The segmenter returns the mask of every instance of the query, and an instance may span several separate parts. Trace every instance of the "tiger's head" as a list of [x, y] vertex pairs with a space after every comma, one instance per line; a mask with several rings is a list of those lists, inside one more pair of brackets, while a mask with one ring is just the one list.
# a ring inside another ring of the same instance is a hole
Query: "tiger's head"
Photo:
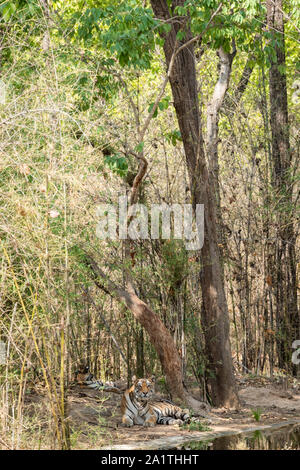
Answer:
[[90, 373], [89, 368], [88, 366], [80, 366], [75, 372], [75, 381], [80, 384], [81, 384], [87, 381], [91, 381], [93, 379], [93, 375], [94, 374]]
[[134, 395], [135, 399], [141, 402], [146, 402], [150, 400], [154, 393], [155, 381], [155, 375], [150, 378], [141, 378], [139, 379], [135, 376], [132, 377], [132, 382], [133, 384], [130, 390]]

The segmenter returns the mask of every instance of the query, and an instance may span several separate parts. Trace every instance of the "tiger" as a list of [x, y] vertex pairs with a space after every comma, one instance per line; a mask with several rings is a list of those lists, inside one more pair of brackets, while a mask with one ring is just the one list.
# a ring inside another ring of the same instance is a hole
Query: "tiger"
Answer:
[[110, 381], [103, 382], [98, 379], [94, 379], [93, 373], [90, 373], [88, 366], [81, 366], [75, 373], [75, 379], [78, 384], [82, 386], [85, 386], [91, 389], [99, 391], [104, 391], [117, 393], [122, 394], [122, 391], [116, 387], [114, 383]]
[[122, 421], [122, 426], [131, 427], [135, 424], [147, 427], [151, 427], [157, 424], [168, 425], [188, 423], [191, 419], [188, 409], [182, 409], [167, 399], [158, 400], [156, 399], [152, 399], [154, 393], [155, 377], [138, 379], [135, 375], [132, 378], [132, 386], [124, 392], [121, 403]]

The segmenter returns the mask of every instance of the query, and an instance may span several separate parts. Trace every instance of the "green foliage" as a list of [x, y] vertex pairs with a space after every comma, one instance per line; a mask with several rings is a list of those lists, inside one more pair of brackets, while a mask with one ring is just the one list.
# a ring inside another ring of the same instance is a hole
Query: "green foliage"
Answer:
[[261, 441], [263, 438], [263, 433], [259, 430], [255, 430], [253, 433], [253, 435], [251, 439], [251, 440], [256, 441]]
[[[92, 52], [85, 52], [81, 61], [70, 52], [65, 51], [64, 56], [65, 67], [68, 68], [64, 81], [64, 83], [70, 87], [75, 100], [77, 110], [81, 111], [85, 111], [91, 108], [91, 106], [101, 98], [108, 102], [113, 100], [116, 96], [120, 86], [119, 82], [112, 73], [113, 69], [114, 61], [103, 57], [103, 54], [98, 54], [96, 58]], [[82, 61], [88, 63], [89, 67], [82, 68]]]
[[182, 142], [182, 139], [181, 134], [179, 130], [173, 130], [175, 131], [170, 131], [165, 133], [164, 135], [167, 141], [173, 145], [174, 147], [176, 146], [178, 142]]
[[182, 425], [183, 429], [185, 429], [189, 431], [194, 431], [207, 432], [213, 430], [204, 422], [197, 421], [193, 421], [189, 423], [185, 423]]
[[154, 29], [159, 26], [159, 22], [153, 18], [152, 10], [140, 6], [138, 1], [134, 0], [122, 1], [116, 5], [110, 3], [105, 7], [100, 8], [95, 6], [75, 13], [73, 19], [76, 24], [77, 37], [86, 44], [93, 43], [112, 54], [116, 56], [121, 66], [131, 66], [143, 69], [149, 68], [156, 40], [155, 39]]
[[[171, 97], [170, 96], [166, 96], [159, 102], [157, 107], [154, 112], [152, 118], [156, 118], [158, 114], [158, 110], [162, 111], [167, 109], [169, 105]], [[152, 103], [150, 103], [148, 110], [148, 111], [150, 114], [155, 104], [153, 101]]]
[[258, 409], [253, 409], [251, 410], [253, 418], [255, 419], [255, 421], [259, 422], [261, 417], [262, 411], [261, 409], [257, 408]]
[[42, 13], [42, 7], [39, 1], [33, 0], [19, 0], [9, 1], [9, 0], [1, 3], [0, 8], [0, 14], [5, 23], [10, 20], [14, 17], [19, 19], [27, 19], [34, 16], [41, 15]]
[[128, 168], [128, 163], [125, 157], [122, 156], [118, 153], [113, 155], [108, 155], [104, 157], [104, 160], [106, 164], [110, 169], [113, 172], [122, 177], [126, 176]]
[[241, 9], [241, 1], [228, 2], [222, 2], [222, 7], [217, 15], [214, 17], [212, 22], [210, 22], [212, 16], [219, 6], [221, 2], [214, 0], [187, 0], [183, 6], [176, 6], [175, 13], [184, 16], [189, 15], [191, 18], [191, 27], [192, 31], [195, 35], [203, 33], [203, 37], [202, 42], [205, 43], [209, 42], [213, 48], [217, 49], [222, 46], [226, 52], [230, 52], [232, 45], [232, 41], [235, 40], [236, 46], [245, 51], [256, 50], [258, 45], [254, 38], [254, 33], [261, 30], [261, 25], [257, 18], [265, 18], [265, 8], [263, 4], [257, 0], [249, 0], [244, 2]]
[[185, 249], [184, 245], [181, 240], [176, 240], [172, 239], [170, 240], [166, 240], [161, 249], [162, 261], [162, 265], [165, 275], [167, 281], [172, 290], [180, 287], [184, 279], [188, 269], [188, 264], [187, 253]]
[[211, 444], [211, 441], [194, 441], [184, 444], [183, 449], [190, 450], [208, 450]]
[[144, 146], [144, 142], [140, 142], [135, 148], [135, 151], [139, 153], [143, 151]]
[[4, 1], [0, 7], [0, 13], [4, 21], [7, 22], [10, 18], [15, 12], [17, 8], [17, 2], [6, 1], [5, 3]]
[[168, 389], [165, 377], [163, 375], [156, 380], [156, 385], [158, 389], [159, 389], [161, 393], [165, 393], [164, 394], [168, 392]]

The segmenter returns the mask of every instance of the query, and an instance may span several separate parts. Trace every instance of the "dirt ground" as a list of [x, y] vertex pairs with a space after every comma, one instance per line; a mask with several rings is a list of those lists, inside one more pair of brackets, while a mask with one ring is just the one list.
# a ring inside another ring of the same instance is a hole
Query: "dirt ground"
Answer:
[[[153, 428], [145, 428], [141, 426], [135, 426], [131, 428], [120, 427], [121, 417], [120, 406], [121, 396], [112, 393], [98, 392], [76, 386], [72, 391], [69, 400], [69, 411], [72, 430], [77, 434], [76, 447], [89, 449], [116, 446], [138, 442], [175, 436], [189, 435], [192, 431], [176, 426], [164, 426], [158, 425]], [[232, 411], [221, 408], [213, 408], [209, 414], [211, 421], [208, 425], [212, 432], [236, 430], [245, 429], [255, 425], [265, 425], [273, 423], [283, 423], [295, 418], [300, 420], [300, 381], [277, 378], [271, 380], [263, 377], [248, 377], [238, 377], [238, 384], [241, 407], [239, 411]], [[259, 410], [260, 417], [258, 422], [254, 419], [253, 410]], [[197, 399], [196, 389], [194, 395]]]

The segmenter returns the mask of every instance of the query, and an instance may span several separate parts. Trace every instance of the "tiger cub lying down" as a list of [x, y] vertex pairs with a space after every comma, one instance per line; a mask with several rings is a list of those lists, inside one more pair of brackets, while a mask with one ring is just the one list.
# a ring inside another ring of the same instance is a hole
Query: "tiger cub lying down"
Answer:
[[133, 384], [129, 389], [124, 392], [121, 403], [122, 419], [122, 425], [130, 427], [134, 425], [153, 426], [156, 424], [170, 425], [175, 424], [182, 424], [190, 421], [189, 411], [186, 409], [182, 409], [166, 399], [160, 400], [151, 399], [154, 393], [155, 377], [138, 379], [134, 375], [132, 379]]
[[95, 380], [93, 374], [89, 372], [89, 367], [85, 366], [80, 368], [79, 369], [79, 370], [75, 372], [75, 379], [78, 384], [82, 386], [85, 386], [94, 390], [99, 390], [117, 393], [121, 394], [123, 392], [118, 388], [117, 388], [113, 382], [109, 381], [103, 382], [100, 380]]

